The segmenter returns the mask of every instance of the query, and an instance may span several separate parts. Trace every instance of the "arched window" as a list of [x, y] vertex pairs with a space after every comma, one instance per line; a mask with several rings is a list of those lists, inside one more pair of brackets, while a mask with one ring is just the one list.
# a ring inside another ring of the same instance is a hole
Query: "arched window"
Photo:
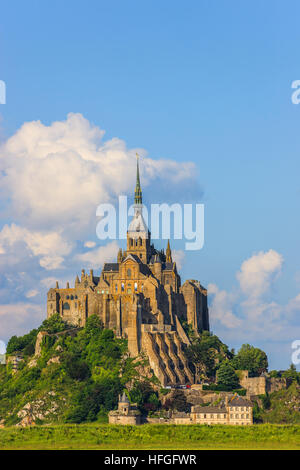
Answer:
[[68, 302], [65, 302], [63, 305], [63, 310], [70, 310], [70, 306]]
[[122, 292], [124, 292], [124, 282], [123, 284], [122, 282], [121, 287]]
[[115, 287], [115, 291], [117, 294], [118, 290], [118, 285], [116, 283]]
[[134, 283], [134, 289], [136, 292], [138, 287], [137, 283]]
[[142, 246], [142, 240], [143, 239], [139, 238], [139, 245]]
[[128, 269], [127, 272], [127, 277], [130, 278], [131, 276], [131, 269]]
[[67, 294], [66, 299], [69, 299], [69, 295], [68, 296]]
[[70, 299], [73, 300], [74, 298], [73, 294], [72, 296], [71, 294]]

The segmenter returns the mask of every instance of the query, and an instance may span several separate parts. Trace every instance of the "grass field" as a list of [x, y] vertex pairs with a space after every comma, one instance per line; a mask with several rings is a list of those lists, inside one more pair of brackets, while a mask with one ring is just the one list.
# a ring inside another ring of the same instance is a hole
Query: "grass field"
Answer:
[[237, 426], [173, 425], [120, 426], [97, 424], [82, 424], [80, 425], [59, 425], [35, 426], [24, 428], [12, 427], [0, 430], [0, 449], [95, 449], [118, 450], [175, 450], [218, 449], [300, 449], [300, 426], [294, 425], [271, 425], [265, 424], [246, 427]]

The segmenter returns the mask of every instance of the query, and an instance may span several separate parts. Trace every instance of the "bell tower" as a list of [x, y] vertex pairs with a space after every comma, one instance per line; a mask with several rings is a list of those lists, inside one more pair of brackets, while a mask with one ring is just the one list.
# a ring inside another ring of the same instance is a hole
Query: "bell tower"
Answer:
[[132, 220], [129, 225], [127, 233], [127, 254], [133, 254], [139, 257], [143, 263], [147, 263], [150, 255], [150, 233], [143, 217], [142, 212], [143, 208], [142, 199], [142, 192], [140, 183], [139, 166], [139, 157], [136, 153], [137, 158], [136, 181], [134, 196], [134, 215]]

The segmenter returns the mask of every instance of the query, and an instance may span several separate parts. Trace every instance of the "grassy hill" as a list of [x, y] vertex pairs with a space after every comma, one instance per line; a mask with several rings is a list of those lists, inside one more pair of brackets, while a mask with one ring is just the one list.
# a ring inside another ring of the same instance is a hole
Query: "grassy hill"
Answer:
[[[127, 383], [133, 383], [137, 380], [151, 382], [152, 376], [143, 378], [141, 371], [144, 365], [142, 360], [136, 362], [128, 356], [126, 340], [116, 338], [111, 330], [103, 329], [98, 318], [94, 315], [89, 318], [85, 327], [74, 333], [57, 315], [45, 320], [39, 329], [33, 331], [21, 338], [13, 337], [8, 344], [8, 353], [12, 353], [17, 347], [23, 359], [19, 364], [19, 370], [14, 374], [11, 366], [0, 366], [0, 424], [13, 425], [29, 417], [37, 424], [56, 423], [76, 423], [105, 419], [108, 411], [116, 407], [118, 400], [118, 395]], [[40, 346], [38, 355], [34, 355], [34, 345], [39, 331], [44, 331], [48, 334], [43, 336]]]

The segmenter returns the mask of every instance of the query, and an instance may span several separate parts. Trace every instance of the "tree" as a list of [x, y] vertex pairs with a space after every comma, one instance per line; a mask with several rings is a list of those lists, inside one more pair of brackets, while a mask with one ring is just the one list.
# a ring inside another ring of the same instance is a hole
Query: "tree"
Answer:
[[63, 321], [59, 314], [57, 313], [52, 315], [48, 318], [44, 320], [42, 324], [39, 328], [39, 331], [46, 331], [50, 334], [52, 334], [60, 332], [65, 330], [71, 326], [66, 323], [68, 322]]
[[27, 334], [23, 336], [18, 337], [16, 336], [12, 336], [8, 342], [6, 350], [7, 354], [10, 354], [14, 352], [21, 351], [26, 355], [31, 355], [34, 353], [34, 349], [37, 335], [38, 331], [37, 329], [33, 329]]
[[248, 344], [243, 344], [237, 354], [231, 362], [232, 366], [237, 370], [249, 370], [249, 377], [253, 377], [258, 376], [263, 372], [267, 371], [268, 367], [268, 361], [266, 353], [260, 349], [252, 346]]
[[175, 410], [179, 412], [189, 412], [190, 410], [190, 406], [187, 401], [186, 397], [183, 391], [179, 390], [174, 390], [170, 398], [167, 399], [165, 403], [164, 408], [167, 410], [172, 409], [170, 410]]
[[196, 337], [192, 340], [192, 344], [186, 349], [186, 355], [189, 361], [193, 366], [196, 373], [196, 379], [198, 380], [202, 378], [213, 376], [215, 372], [218, 363], [224, 360], [232, 358], [232, 354], [224, 343], [216, 336], [211, 334], [210, 332], [204, 331], [200, 337]]
[[239, 387], [239, 380], [237, 375], [235, 371], [229, 362], [223, 362], [218, 370], [217, 375], [217, 384], [225, 388], [223, 389], [225, 390], [231, 390]]
[[291, 364], [289, 369], [285, 371], [282, 373], [282, 377], [292, 379], [290, 380], [298, 382], [299, 380], [299, 374], [296, 369], [296, 366], [293, 364]]

